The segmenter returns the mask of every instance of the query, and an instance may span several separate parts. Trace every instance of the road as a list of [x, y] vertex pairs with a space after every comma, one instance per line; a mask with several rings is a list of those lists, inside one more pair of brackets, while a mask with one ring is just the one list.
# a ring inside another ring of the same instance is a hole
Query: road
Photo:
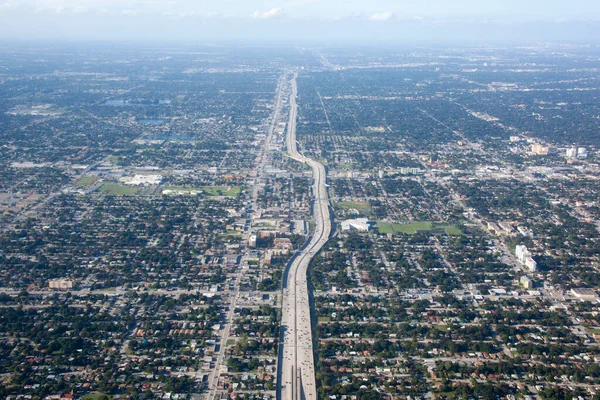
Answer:
[[[218, 385], [220, 374], [220, 369], [225, 360], [225, 353], [229, 337], [229, 333], [234, 322], [235, 310], [240, 290], [239, 290], [242, 273], [238, 271], [233, 290], [230, 297], [229, 311], [226, 317], [226, 322], [221, 335], [219, 351], [215, 365], [210, 374], [209, 379], [209, 391], [205, 398], [211, 400], [216, 399], [219, 394]], [[260, 184], [264, 176], [264, 172], [265, 166], [269, 158], [269, 150], [273, 135], [278, 122], [282, 106], [283, 91], [285, 80], [285, 73], [279, 81], [274, 110], [266, 139], [263, 147], [262, 152], [258, 158], [259, 162], [256, 167], [257, 173], [255, 183], [252, 194], [252, 213], [256, 213], [256, 204], [258, 196]], [[244, 237], [247, 241], [248, 236], [251, 232], [246, 232]]]
[[297, 103], [296, 102], [297, 92], [296, 73], [291, 80], [292, 91], [290, 101], [290, 114], [287, 135], [287, 147], [288, 155], [295, 160], [309, 165], [313, 172], [313, 193], [314, 197], [313, 214], [314, 231], [310, 241], [296, 256], [288, 267], [287, 278], [284, 283], [282, 307], [282, 318], [281, 327], [283, 339], [280, 349], [281, 354], [279, 368], [278, 399], [285, 400], [317, 399], [314, 364], [312, 332], [307, 275], [309, 264], [312, 259], [328, 240], [331, 232], [331, 218], [329, 210], [329, 200], [326, 182], [326, 174], [324, 166], [320, 163], [304, 156], [298, 152], [296, 138]]

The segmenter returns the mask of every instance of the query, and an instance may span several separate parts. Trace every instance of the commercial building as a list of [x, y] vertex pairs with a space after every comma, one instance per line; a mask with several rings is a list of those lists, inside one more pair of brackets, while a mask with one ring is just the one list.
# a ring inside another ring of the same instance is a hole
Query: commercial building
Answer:
[[139, 186], [144, 185], [142, 186], [151, 185], [159, 185], [163, 178], [161, 175], [143, 175], [137, 174], [132, 177], [123, 177], [119, 179], [120, 182], [129, 185]]
[[248, 247], [253, 248], [255, 248], [256, 247], [257, 237], [255, 234], [251, 234], [248, 240]]
[[58, 279], [54, 280], [50, 280], [48, 283], [48, 287], [51, 289], [66, 290], [72, 289], [73, 285], [73, 281], [66, 279]]
[[522, 276], [520, 279], [520, 283], [523, 288], [528, 289], [532, 289], [534, 283], [532, 279], [526, 276]]
[[533, 260], [532, 256], [526, 246], [522, 245], [518, 245], [515, 249], [515, 253], [517, 258], [519, 262], [528, 267], [531, 272], [537, 272], [537, 264], [535, 260]]
[[549, 153], [549, 147], [543, 145], [538, 143], [534, 143], [536, 144], [532, 144], [531, 149], [531, 153], [535, 155], [548, 155]]
[[368, 220], [367, 218], [357, 218], [359, 219], [354, 219], [350, 220], [342, 221], [342, 231], [350, 231], [367, 232], [369, 231], [369, 227]]
[[597, 299], [598, 295], [596, 291], [592, 289], [586, 288], [574, 288], [570, 290], [572, 291], [571, 292], [574, 296], [583, 300], [587, 300], [591, 301]]

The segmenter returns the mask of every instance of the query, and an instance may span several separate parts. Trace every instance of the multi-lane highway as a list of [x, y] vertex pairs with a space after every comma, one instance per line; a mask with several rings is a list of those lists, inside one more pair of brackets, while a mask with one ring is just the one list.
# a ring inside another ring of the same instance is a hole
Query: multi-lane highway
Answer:
[[283, 292], [281, 329], [283, 336], [279, 366], [278, 399], [285, 400], [317, 399], [313, 352], [312, 332], [307, 275], [308, 268], [311, 260], [327, 241], [331, 232], [331, 221], [325, 169], [322, 164], [299, 153], [297, 149], [296, 134], [297, 107], [296, 100], [297, 92], [296, 75], [291, 80], [292, 91], [290, 101], [290, 114], [287, 133], [287, 150], [290, 157], [311, 167], [313, 171], [313, 193], [314, 197], [313, 214], [314, 231], [310, 241], [304, 249], [299, 252], [289, 266]]

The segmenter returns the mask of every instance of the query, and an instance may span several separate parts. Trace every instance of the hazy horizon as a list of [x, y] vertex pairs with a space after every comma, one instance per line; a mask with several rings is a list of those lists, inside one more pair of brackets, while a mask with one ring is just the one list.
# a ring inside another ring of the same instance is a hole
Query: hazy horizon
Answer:
[[197, 3], [189, 0], [104, 0], [0, 0], [0, 17], [3, 21], [0, 31], [0, 39], [100, 40], [165, 41], [212, 41], [333, 42], [390, 43], [533, 41], [597, 41], [600, 31], [600, 5], [590, 1], [559, 2], [534, 0], [525, 4], [512, 0], [497, 3], [461, 0], [450, 3], [439, 0], [428, 1], [350, 0], [310, 0], [250, 1], [228, 0]]

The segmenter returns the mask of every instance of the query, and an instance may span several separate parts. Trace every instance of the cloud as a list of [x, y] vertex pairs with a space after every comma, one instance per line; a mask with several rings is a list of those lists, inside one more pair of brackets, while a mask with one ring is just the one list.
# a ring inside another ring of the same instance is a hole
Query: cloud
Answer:
[[281, 8], [273, 8], [269, 10], [264, 12], [261, 12], [257, 10], [253, 13], [252, 13], [251, 17], [257, 19], [271, 19], [283, 17], [285, 15], [285, 11]]
[[13, 9], [17, 8], [17, 4], [13, 1], [12, 0], [8, 0], [0, 4], [0, 10], [4, 9], [5, 10]]
[[84, 13], [94, 11], [110, 10], [118, 12], [135, 10], [139, 13], [154, 9], [167, 9], [182, 2], [179, 0], [4, 0], [0, 0], [0, 10], [16, 10], [40, 13]]
[[381, 22], [382, 21], [389, 21], [395, 19], [396, 15], [392, 12], [387, 11], [387, 12], [376, 13], [370, 16], [368, 20]]
[[136, 17], [139, 13], [139, 11], [132, 9], [125, 9], [127, 10], [122, 10], [121, 13], [123, 15]]
[[161, 14], [164, 16], [173, 19], [181, 19], [185, 18], [194, 17], [198, 15], [193, 11], [187, 12], [180, 12], [166, 11]]

